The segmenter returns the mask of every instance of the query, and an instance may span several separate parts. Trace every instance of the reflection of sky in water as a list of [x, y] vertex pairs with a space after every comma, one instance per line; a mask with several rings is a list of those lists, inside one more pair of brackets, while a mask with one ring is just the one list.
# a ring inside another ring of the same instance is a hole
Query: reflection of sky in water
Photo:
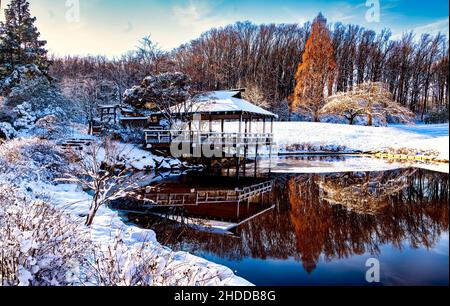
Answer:
[[[301, 263], [292, 258], [286, 260], [270, 259], [265, 260], [246, 258], [241, 261], [232, 261], [215, 256], [210, 253], [200, 253], [203, 257], [214, 262], [228, 266], [238, 275], [251, 281], [256, 285], [357, 285], [366, 284], [365, 277], [367, 269], [365, 265], [366, 261], [374, 256], [366, 254], [345, 259], [337, 259], [328, 262], [321, 259], [316, 269], [310, 275], [305, 271]], [[448, 285], [449, 272], [448, 251], [448, 234], [444, 234], [441, 238], [438, 246], [430, 251], [419, 249], [414, 250], [408, 247], [402, 252], [395, 250], [389, 245], [381, 247], [380, 263], [381, 273], [381, 280], [383, 285]]]

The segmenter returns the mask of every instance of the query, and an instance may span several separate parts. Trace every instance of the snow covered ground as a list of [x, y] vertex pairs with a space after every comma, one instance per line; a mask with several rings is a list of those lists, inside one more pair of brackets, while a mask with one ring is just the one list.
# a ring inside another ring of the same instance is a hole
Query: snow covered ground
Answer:
[[415, 154], [419, 154], [430, 155], [442, 160], [449, 160], [449, 124], [429, 125], [415, 125], [411, 126], [403, 125], [396, 125], [388, 127], [377, 127], [355, 126], [336, 124], [301, 122], [276, 122], [274, 128], [275, 140], [279, 148], [279, 152], [343, 152], [347, 153], [360, 152], [374, 152], [407, 150]]

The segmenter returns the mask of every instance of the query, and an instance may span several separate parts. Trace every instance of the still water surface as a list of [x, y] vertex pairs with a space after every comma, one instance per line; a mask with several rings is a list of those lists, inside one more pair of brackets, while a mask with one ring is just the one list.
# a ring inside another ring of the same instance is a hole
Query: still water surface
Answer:
[[[449, 175], [419, 169], [405, 168], [381, 171], [361, 171], [334, 173], [275, 173], [258, 173], [258, 178], [224, 178], [229, 173], [216, 174], [187, 174], [167, 180], [167, 184], [174, 187], [177, 183], [184, 188], [210, 190], [236, 190], [257, 185], [265, 181], [273, 181], [273, 188], [268, 192], [263, 192], [243, 201], [239, 205], [229, 203], [200, 205], [200, 207], [171, 209], [170, 214], [182, 215], [187, 218], [215, 219], [239, 226], [223, 231], [204, 230], [155, 216], [129, 215], [129, 220], [143, 227], [154, 229], [160, 242], [176, 250], [187, 251], [230, 268], [238, 275], [257, 285], [369, 285], [366, 281], [366, 261], [370, 258], [376, 258], [381, 262], [381, 285], [449, 285]], [[296, 162], [290, 159], [290, 165]]]

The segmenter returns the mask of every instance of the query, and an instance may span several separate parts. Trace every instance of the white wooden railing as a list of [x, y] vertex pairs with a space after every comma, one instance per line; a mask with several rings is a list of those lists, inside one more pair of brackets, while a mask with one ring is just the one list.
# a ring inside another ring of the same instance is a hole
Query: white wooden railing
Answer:
[[267, 145], [272, 145], [274, 140], [272, 133], [233, 133], [211, 132], [204, 132], [184, 130], [165, 130], [156, 128], [149, 130], [145, 130], [145, 138], [146, 144], [169, 144], [173, 142], [197, 144], [203, 145], [204, 144], [214, 144], [220, 146], [244, 146]]

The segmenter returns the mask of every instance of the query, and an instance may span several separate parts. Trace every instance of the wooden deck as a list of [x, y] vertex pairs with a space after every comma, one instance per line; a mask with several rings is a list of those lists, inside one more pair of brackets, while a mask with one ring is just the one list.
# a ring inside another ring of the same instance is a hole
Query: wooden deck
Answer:
[[171, 143], [187, 144], [191, 146], [196, 145], [207, 145], [225, 148], [240, 148], [262, 146], [271, 146], [274, 142], [274, 138], [272, 133], [232, 133], [210, 132], [203, 132], [184, 130], [174, 130], [152, 129], [150, 130], [145, 130], [145, 143], [147, 148], [158, 147], [170, 147]]

